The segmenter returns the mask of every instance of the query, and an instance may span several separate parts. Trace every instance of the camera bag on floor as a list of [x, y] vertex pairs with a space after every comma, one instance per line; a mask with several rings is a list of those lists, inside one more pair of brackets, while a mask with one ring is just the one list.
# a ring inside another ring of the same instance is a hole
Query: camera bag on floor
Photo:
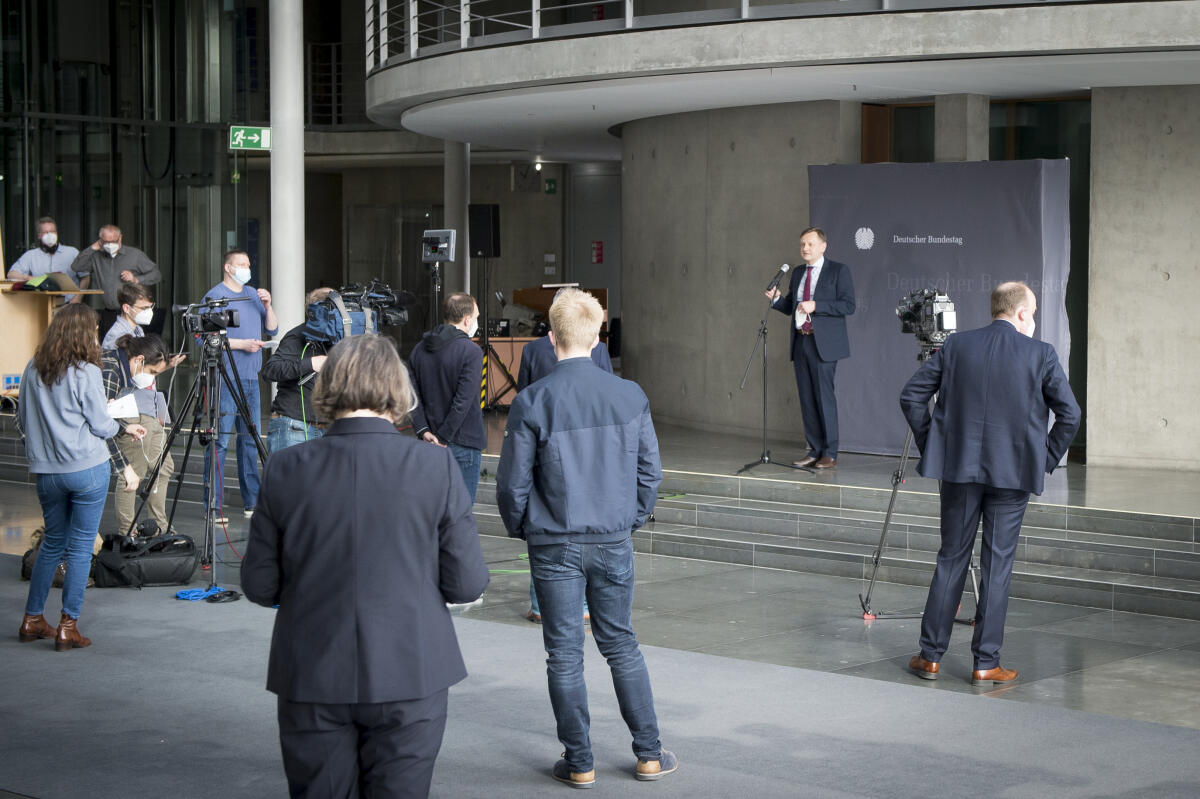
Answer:
[[121, 535], [114, 535], [106, 537], [100, 552], [94, 558], [94, 578], [96, 587], [138, 587], [160, 585], [186, 584], [190, 581], [197, 565], [199, 554], [191, 537], [183, 535], [159, 535], [145, 540]]
[[[22, 555], [20, 575], [22, 581], [29, 581], [43, 542], [44, 528], [39, 528], [30, 535], [30, 548]], [[65, 562], [60, 562], [52, 580], [53, 587], [62, 587], [65, 579]]]

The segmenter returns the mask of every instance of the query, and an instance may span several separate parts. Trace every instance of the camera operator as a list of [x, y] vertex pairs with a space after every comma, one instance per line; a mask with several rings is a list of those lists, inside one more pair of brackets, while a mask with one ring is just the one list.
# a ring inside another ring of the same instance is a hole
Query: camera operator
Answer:
[[[261, 404], [259, 386], [264, 331], [269, 338], [277, 333], [278, 324], [270, 293], [264, 289], [255, 289], [247, 285], [251, 278], [250, 262], [246, 251], [235, 249], [224, 254], [224, 279], [205, 294], [204, 300], [243, 300], [232, 307], [236, 309], [239, 323], [227, 327], [227, 338], [232, 354], [237, 377], [226, 362], [230, 378], [239, 380], [252, 419], [256, 428], [260, 425]], [[225, 455], [236, 426], [238, 436], [237, 455], [239, 486], [247, 519], [252, 515], [259, 491], [258, 451], [247, 425], [239, 416], [235, 399], [226, 386], [220, 393], [220, 410], [219, 433], [216, 443], [218, 461], [218, 492], [223, 492], [223, 470]], [[209, 474], [208, 451], [206, 450], [205, 477]], [[218, 497], [223, 507], [223, 494]]]
[[[972, 685], [983, 686], [1013, 682], [1019, 673], [999, 665], [1014, 557], [1029, 495], [1042, 493], [1045, 474], [1054, 471], [1080, 424], [1080, 411], [1053, 346], [1033, 339], [1037, 299], [1026, 283], [1010, 282], [999, 285], [991, 294], [992, 323], [986, 327], [954, 334], [912, 377], [901, 392], [900, 404], [921, 454], [918, 473], [940, 481], [941, 543], [921, 623], [920, 652], [909, 661], [909, 670], [924, 680], [936, 679], [949, 642], [975, 538], [982, 517], [981, 580], [971, 648], [974, 662]], [[935, 409], [930, 413], [929, 402], [936, 395]], [[1047, 433], [1050, 412], [1055, 420]]]
[[[327, 356], [328, 345], [307, 335], [308, 325], [306, 321], [287, 332], [276, 350], [262, 367], [261, 374], [264, 379], [276, 383], [276, 394], [272, 404], [272, 413], [269, 421], [267, 443], [269, 451], [273, 453], [299, 443], [321, 437], [324, 433], [323, 426], [318, 426], [318, 419], [313, 406], [314, 382], [311, 377], [322, 370]], [[305, 300], [305, 307], [326, 299], [333, 290], [327, 286], [310, 291]]]

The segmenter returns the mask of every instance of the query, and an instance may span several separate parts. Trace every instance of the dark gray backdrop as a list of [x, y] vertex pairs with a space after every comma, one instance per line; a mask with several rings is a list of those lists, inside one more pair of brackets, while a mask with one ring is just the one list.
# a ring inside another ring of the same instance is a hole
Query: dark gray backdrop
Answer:
[[849, 265], [857, 295], [857, 311], [848, 321], [852, 357], [839, 363], [837, 379], [841, 450], [853, 452], [898, 454], [907, 429], [898, 408], [898, 391], [916, 369], [919, 348], [913, 335], [901, 333], [895, 310], [898, 300], [915, 290], [931, 286], [947, 292], [956, 305], [959, 331], [989, 324], [989, 292], [1002, 281], [1025, 280], [1038, 296], [1037, 337], [1054, 345], [1065, 369], [1071, 347], [1064, 299], [1069, 271], [1068, 163], [1064, 160], [809, 166], [810, 223], [825, 230], [829, 238], [826, 257]]

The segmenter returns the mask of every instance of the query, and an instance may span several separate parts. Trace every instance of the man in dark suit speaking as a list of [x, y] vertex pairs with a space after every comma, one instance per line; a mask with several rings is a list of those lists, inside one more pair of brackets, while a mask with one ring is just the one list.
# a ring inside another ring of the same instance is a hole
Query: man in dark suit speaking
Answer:
[[314, 405], [319, 416], [332, 422], [322, 437], [274, 452], [267, 462], [242, 567], [241, 583], [248, 598], [265, 606], [277, 605], [266, 687], [278, 696], [278, 718], [284, 767], [292, 796], [426, 797], [447, 719], [447, 691], [467, 675], [446, 603], [469, 603], [480, 596], [490, 580], [461, 471], [450, 451], [400, 434], [394, 427], [416, 404], [407, 373], [390, 339], [373, 335], [346, 337], [332, 349], [318, 375]]
[[[982, 576], [972, 644], [974, 685], [1010, 683], [1019, 673], [1000, 666], [999, 655], [1003, 638], [1013, 560], [1029, 495], [1042, 493], [1045, 473], [1051, 473], [1064, 455], [1080, 423], [1080, 411], [1053, 346], [1033, 339], [1037, 299], [1024, 283], [1012, 282], [999, 285], [991, 295], [992, 324], [980, 329], [954, 334], [916, 373], [901, 391], [900, 404], [922, 455], [918, 470], [922, 476], [941, 480], [941, 544], [922, 621], [919, 654], [910, 659], [909, 670], [923, 679], [937, 679], [940, 661], [947, 648], [981, 516], [983, 521]], [[1047, 434], [1048, 412], [1053, 411], [1055, 421]], [[931, 415], [928, 401], [938, 395]]]
[[845, 264], [823, 258], [828, 243], [826, 235], [820, 228], [810, 227], [801, 234], [801, 254], [806, 268], [793, 270], [787, 294], [775, 287], [766, 293], [772, 300], [772, 307], [792, 318], [791, 355], [800, 399], [804, 432], [809, 447], [807, 456], [792, 463], [798, 467], [832, 468], [836, 466], [839, 444], [838, 415], [834, 384], [837, 362], [850, 354], [845, 318], [855, 312], [855, 295], [849, 269]]

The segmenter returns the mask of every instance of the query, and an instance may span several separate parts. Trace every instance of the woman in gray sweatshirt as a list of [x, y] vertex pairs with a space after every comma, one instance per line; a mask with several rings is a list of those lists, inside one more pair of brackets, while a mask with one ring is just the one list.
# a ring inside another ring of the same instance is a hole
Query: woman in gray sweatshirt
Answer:
[[[136, 490], [138, 479], [113, 441], [122, 431], [140, 439], [146, 429], [137, 424], [123, 426], [109, 416], [101, 377], [97, 314], [87, 305], [66, 305], [55, 314], [22, 377], [17, 420], [24, 436], [30, 472], [36, 476], [37, 493], [43, 510], [45, 534], [33, 572], [19, 640], [25, 642], [54, 637], [57, 652], [91, 644], [75, 627], [81, 610], [93, 545], [107, 497], [111, 460], [125, 474], [127, 490]], [[42, 616], [53, 576], [65, 553], [66, 561], [61, 622], [56, 629]]]

